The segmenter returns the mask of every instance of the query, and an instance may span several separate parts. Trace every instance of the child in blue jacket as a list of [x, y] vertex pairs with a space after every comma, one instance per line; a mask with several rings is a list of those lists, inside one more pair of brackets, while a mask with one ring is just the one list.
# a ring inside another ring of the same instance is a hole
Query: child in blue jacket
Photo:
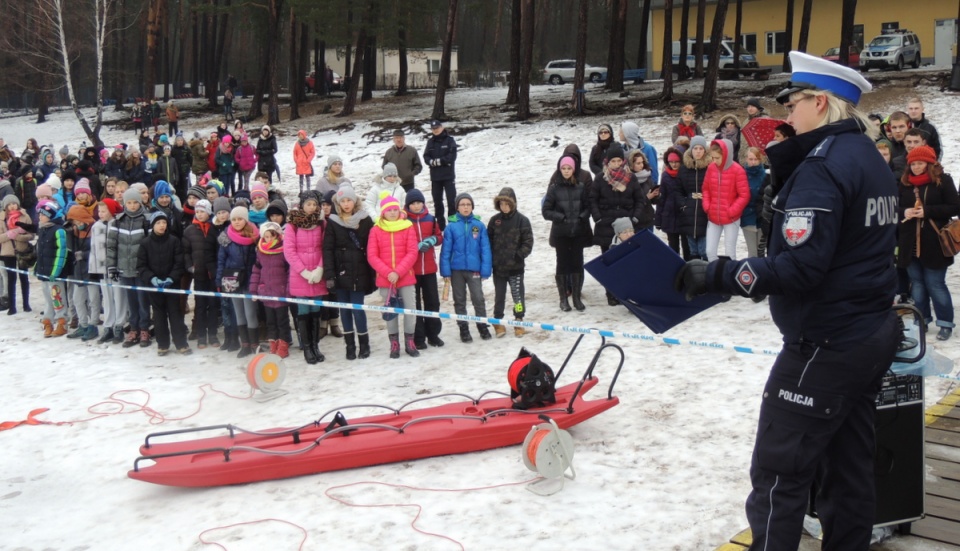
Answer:
[[[472, 197], [466, 193], [457, 194], [455, 202], [457, 213], [448, 217], [448, 222], [443, 234], [440, 263], [440, 273], [442, 277], [449, 280], [453, 293], [455, 313], [466, 316], [466, 291], [469, 290], [474, 309], [474, 314], [479, 317], [486, 317], [485, 303], [482, 290], [482, 280], [488, 279], [492, 273], [492, 259], [489, 238], [486, 228], [479, 217], [473, 214], [474, 204]], [[467, 343], [472, 342], [467, 321], [458, 321], [461, 341]], [[477, 323], [478, 331], [483, 340], [492, 339], [487, 324]]]

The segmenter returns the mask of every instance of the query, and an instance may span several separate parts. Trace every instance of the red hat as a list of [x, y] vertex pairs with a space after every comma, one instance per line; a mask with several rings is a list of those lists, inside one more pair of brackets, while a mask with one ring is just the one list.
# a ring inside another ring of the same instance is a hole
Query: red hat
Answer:
[[113, 199], [107, 198], [100, 201], [107, 206], [109, 211], [114, 215], [118, 215], [123, 211], [123, 207]]
[[925, 145], [917, 146], [907, 154], [907, 162], [912, 163], [917, 161], [921, 161], [930, 164], [937, 164], [938, 162], [934, 149], [932, 147]]

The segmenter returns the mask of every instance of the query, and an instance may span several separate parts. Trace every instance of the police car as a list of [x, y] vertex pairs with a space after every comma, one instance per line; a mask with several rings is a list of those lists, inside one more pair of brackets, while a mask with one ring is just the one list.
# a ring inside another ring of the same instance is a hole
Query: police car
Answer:
[[921, 46], [920, 41], [916, 34], [908, 30], [900, 29], [901, 30], [888, 31], [876, 37], [865, 47], [860, 56], [860, 70], [865, 72], [872, 68], [895, 68], [901, 71], [908, 62], [914, 68], [919, 67], [921, 60]]

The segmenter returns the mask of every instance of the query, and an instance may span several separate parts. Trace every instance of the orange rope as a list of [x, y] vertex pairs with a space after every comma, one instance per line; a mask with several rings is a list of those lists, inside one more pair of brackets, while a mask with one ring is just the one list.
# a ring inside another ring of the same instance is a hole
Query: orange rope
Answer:
[[527, 457], [531, 464], [536, 465], [536, 456], [539, 446], [545, 437], [549, 434], [550, 430], [542, 430], [538, 429], [529, 443], [526, 450]]

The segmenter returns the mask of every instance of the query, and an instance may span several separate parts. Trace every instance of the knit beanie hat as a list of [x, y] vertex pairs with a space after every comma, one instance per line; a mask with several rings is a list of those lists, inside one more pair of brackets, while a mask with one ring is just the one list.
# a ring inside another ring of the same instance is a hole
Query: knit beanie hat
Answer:
[[233, 140], [232, 136], [228, 134], [223, 137], [222, 142], [224, 144], [231, 144]]
[[380, 210], [382, 214], [390, 210], [400, 210], [400, 204], [398, 200], [394, 197], [389, 194], [380, 201]]
[[425, 202], [425, 198], [422, 192], [415, 188], [407, 192], [405, 199], [405, 207], [409, 208], [410, 204], [417, 202]]
[[268, 221], [260, 225], [259, 230], [261, 236], [265, 235], [267, 231], [272, 231], [277, 234], [278, 238], [282, 238], [283, 232], [279, 224], [274, 222]]
[[471, 195], [467, 193], [459, 193], [456, 197], [454, 204], [455, 207], [458, 208], [461, 201], [465, 199], [470, 201], [471, 207], [475, 207], [475, 204], [473, 200]]
[[4, 197], [2, 201], [0, 201], [0, 208], [5, 212], [8, 206], [13, 203], [17, 204], [19, 207], [20, 203], [19, 198], [15, 195], [11, 194]]
[[255, 199], [258, 197], [269, 200], [269, 197], [266, 188], [263, 184], [258, 184], [251, 185], [251, 190], [250, 194], [251, 196], [251, 200]]
[[124, 203], [132, 201], [141, 202], [141, 195], [140, 191], [133, 187], [129, 187], [123, 194], [123, 199]]
[[328, 204], [333, 205], [334, 198], [336, 195], [336, 190], [328, 190], [323, 196], [321, 200], [321, 204]]
[[137, 182], [130, 185], [130, 189], [135, 189], [138, 193], [142, 195], [142, 193], [146, 191], [147, 191], [148, 193], [149, 189], [146, 184], [141, 182]]
[[326, 162], [326, 169], [329, 170], [331, 166], [335, 163], [340, 162], [342, 165], [342, 160], [339, 156], [334, 154], [329, 156]]
[[122, 212], [123, 208], [118, 202], [110, 198], [106, 198], [101, 201], [108, 209], [114, 216]]
[[210, 180], [206, 186], [206, 191], [212, 188], [216, 190], [218, 196], [223, 196], [223, 183], [218, 180]]
[[597, 131], [598, 135], [601, 131], [605, 130], [610, 133], [611, 137], [612, 135], [612, 128], [609, 124], [603, 123], [605, 124], [600, 124]]
[[746, 105], [748, 106], [752, 106], [756, 108], [761, 111], [764, 109], [757, 98], [750, 98], [749, 100], [748, 98]]
[[201, 211], [205, 212], [212, 217], [213, 213], [211, 203], [205, 199], [201, 199], [195, 204], [194, 209], [196, 213]]
[[[565, 166], [569, 166], [572, 168], [576, 168], [576, 163], [572, 156], [564, 156], [560, 161], [560, 167]], [[621, 156], [622, 159], [622, 153]]]
[[347, 184], [341, 184], [336, 194], [336, 199], [338, 203], [344, 199], [352, 199], [355, 203], [358, 199], [358, 196], [352, 186]]
[[675, 151], [670, 151], [667, 156], [667, 161], [670, 162], [679, 162], [682, 160], [680, 155]]
[[59, 150], [59, 154], [63, 155], [64, 157], [68, 155], [69, 155], [69, 147], [65, 145]]
[[690, 150], [697, 146], [704, 147], [702, 148], [707, 149], [707, 143], [706, 139], [702, 136], [697, 135], [690, 139]]
[[244, 220], [249, 221], [249, 212], [247, 208], [242, 206], [239, 206], [232, 209], [230, 213], [230, 221], [237, 218], [241, 218]]
[[57, 218], [60, 214], [58, 204], [54, 201], [46, 200], [41, 202], [38, 206], [38, 213], [45, 216], [49, 219], [53, 219]]
[[314, 190], [306, 190], [299, 195], [301, 209], [306, 202], [311, 201], [316, 202], [318, 207], [320, 206], [322, 200], [321, 196], [318, 191]]
[[[276, 199], [271, 201], [266, 210], [266, 214], [268, 218], [273, 215], [276, 214], [282, 215], [285, 220], [287, 213], [287, 207], [285, 202], [281, 199]], [[327, 193], [332, 197], [335, 192], [331, 190]]]
[[633, 230], [633, 225], [630, 219], [626, 217], [621, 217], [614, 220], [612, 224], [612, 228], [615, 234], [618, 235], [624, 231]]
[[195, 186], [191, 186], [187, 192], [187, 196], [194, 196], [201, 200], [206, 199], [205, 189], [197, 185], [193, 185]]
[[55, 174], [50, 174], [45, 183], [47, 184], [56, 191], [59, 191], [62, 187], [62, 182], [60, 178]]
[[605, 157], [607, 161], [617, 158], [624, 160], [624, 154], [622, 149], [619, 144], [613, 143], [607, 149]]
[[224, 197], [219, 197], [213, 201], [213, 210], [214, 214], [218, 213], [222, 211], [231, 211], [231, 206], [228, 198]]
[[164, 180], [158, 180], [154, 186], [154, 192], [153, 194], [155, 198], [159, 198], [163, 196], [172, 196], [172, 191], [170, 186], [168, 182]]
[[149, 222], [151, 229], [153, 228], [156, 223], [161, 220], [169, 222], [168, 217], [163, 211], [158, 210], [152, 213], [149, 217]]
[[398, 177], [398, 171], [396, 165], [393, 163], [388, 162], [383, 166], [382, 173], [382, 178], [386, 178], [391, 176]]
[[76, 184], [74, 188], [74, 192], [75, 196], [80, 194], [85, 193], [89, 195], [93, 195], [89, 180], [86, 178], [81, 178]]
[[53, 188], [48, 184], [40, 184], [36, 189], [35, 194], [36, 198], [47, 197], [52, 197], [54, 193]]
[[911, 150], [907, 155], [907, 162], [912, 163], [917, 161], [921, 161], [930, 164], [937, 164], [938, 162], [934, 149], [932, 147], [925, 145], [921, 145]]

